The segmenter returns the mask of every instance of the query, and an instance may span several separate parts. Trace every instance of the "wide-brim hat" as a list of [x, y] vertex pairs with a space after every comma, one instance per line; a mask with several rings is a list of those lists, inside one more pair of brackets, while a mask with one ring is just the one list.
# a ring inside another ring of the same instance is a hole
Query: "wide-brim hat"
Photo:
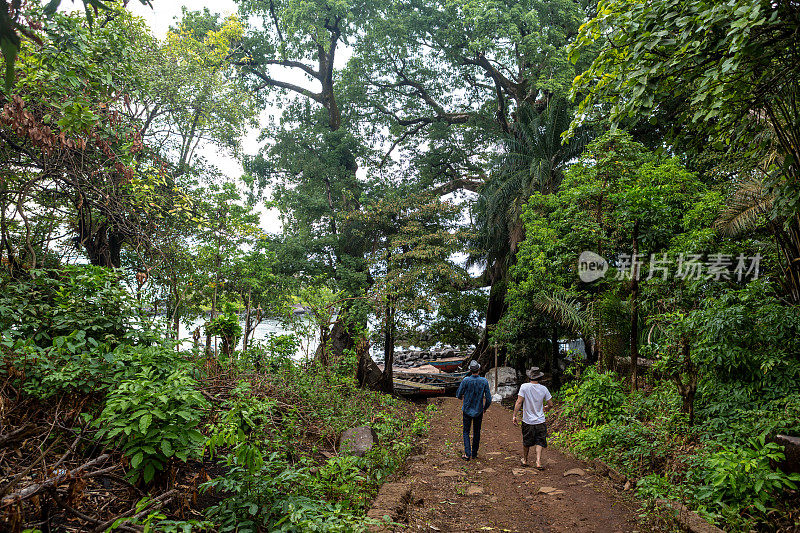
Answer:
[[540, 372], [539, 367], [533, 367], [530, 368], [530, 369], [526, 371], [527, 376], [532, 380], [537, 380], [544, 376], [544, 373]]
[[481, 366], [476, 360], [472, 360], [469, 364], [469, 371], [472, 373], [480, 372]]

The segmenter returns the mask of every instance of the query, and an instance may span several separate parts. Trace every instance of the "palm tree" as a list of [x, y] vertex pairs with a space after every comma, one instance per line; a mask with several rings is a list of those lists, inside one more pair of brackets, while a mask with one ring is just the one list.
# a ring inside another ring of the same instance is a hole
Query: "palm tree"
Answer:
[[516, 113], [516, 120], [501, 142], [502, 150], [486, 183], [482, 188], [474, 210], [474, 216], [478, 231], [473, 248], [479, 251], [469, 257], [469, 266], [483, 266], [491, 286], [484, 333], [473, 355], [487, 369], [490, 355], [488, 335], [506, 311], [505, 302], [506, 286], [509, 269], [514, 262], [519, 243], [525, 238], [524, 225], [521, 217], [526, 202], [534, 192], [552, 194], [558, 190], [567, 166], [576, 159], [591, 139], [591, 130], [581, 127], [574, 136], [563, 142], [562, 135], [568, 128], [573, 116], [566, 99], [562, 97], [552, 97], [543, 110], [538, 111], [531, 107], [522, 107]]
[[[778, 259], [781, 265], [782, 275], [779, 279], [789, 302], [794, 305], [800, 304], [800, 215], [796, 212], [789, 215], [783, 215], [777, 212], [775, 204], [777, 197], [775, 189], [786, 185], [787, 180], [785, 175], [774, 169], [782, 167], [774, 154], [761, 162], [755, 171], [741, 177], [729, 198], [726, 208], [715, 222], [714, 226], [721, 234], [734, 237], [764, 226], [773, 236], [780, 252]], [[776, 183], [778, 187], [768, 187], [766, 182]]]

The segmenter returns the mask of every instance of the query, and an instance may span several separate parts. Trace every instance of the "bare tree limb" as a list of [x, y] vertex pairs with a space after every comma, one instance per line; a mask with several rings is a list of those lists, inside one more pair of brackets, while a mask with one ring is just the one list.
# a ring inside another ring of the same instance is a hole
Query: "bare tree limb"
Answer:
[[67, 479], [72, 478], [77, 476], [87, 469], [101, 464], [110, 458], [110, 454], [103, 454], [95, 459], [84, 464], [72, 470], [54, 476], [41, 483], [35, 483], [30, 485], [15, 493], [9, 495], [3, 498], [0, 504], [0, 508], [7, 506], [32, 497], [44, 490], [54, 488], [59, 484]]

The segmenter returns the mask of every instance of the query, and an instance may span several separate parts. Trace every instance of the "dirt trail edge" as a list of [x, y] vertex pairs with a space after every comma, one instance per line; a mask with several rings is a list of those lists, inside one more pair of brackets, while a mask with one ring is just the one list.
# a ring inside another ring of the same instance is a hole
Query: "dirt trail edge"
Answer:
[[461, 402], [453, 398], [437, 399], [438, 409], [432, 419], [428, 438], [420, 443], [425, 452], [409, 458], [406, 477], [402, 481], [412, 486], [412, 501], [408, 509], [408, 525], [400, 531], [480, 532], [485, 531], [536, 532], [587, 532], [610, 533], [638, 531], [635, 509], [627, 494], [616, 490], [607, 479], [598, 477], [587, 471], [581, 463], [563, 454], [551, 445], [543, 453], [544, 472], [520, 466], [521, 430], [511, 422], [511, 411], [494, 403], [484, 415], [478, 460], [462, 461]]

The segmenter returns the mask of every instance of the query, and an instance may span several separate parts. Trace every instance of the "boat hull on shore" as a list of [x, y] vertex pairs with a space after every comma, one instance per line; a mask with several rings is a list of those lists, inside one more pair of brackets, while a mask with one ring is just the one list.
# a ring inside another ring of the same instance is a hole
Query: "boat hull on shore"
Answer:
[[466, 360], [460, 357], [452, 357], [454, 358], [437, 359], [426, 361], [425, 364], [434, 366], [434, 367], [443, 372], [454, 372], [460, 368]]
[[453, 374], [441, 373], [416, 373], [397, 371], [394, 374], [394, 389], [397, 394], [409, 397], [431, 397], [451, 395], [457, 391], [459, 385], [466, 374], [464, 373]]

